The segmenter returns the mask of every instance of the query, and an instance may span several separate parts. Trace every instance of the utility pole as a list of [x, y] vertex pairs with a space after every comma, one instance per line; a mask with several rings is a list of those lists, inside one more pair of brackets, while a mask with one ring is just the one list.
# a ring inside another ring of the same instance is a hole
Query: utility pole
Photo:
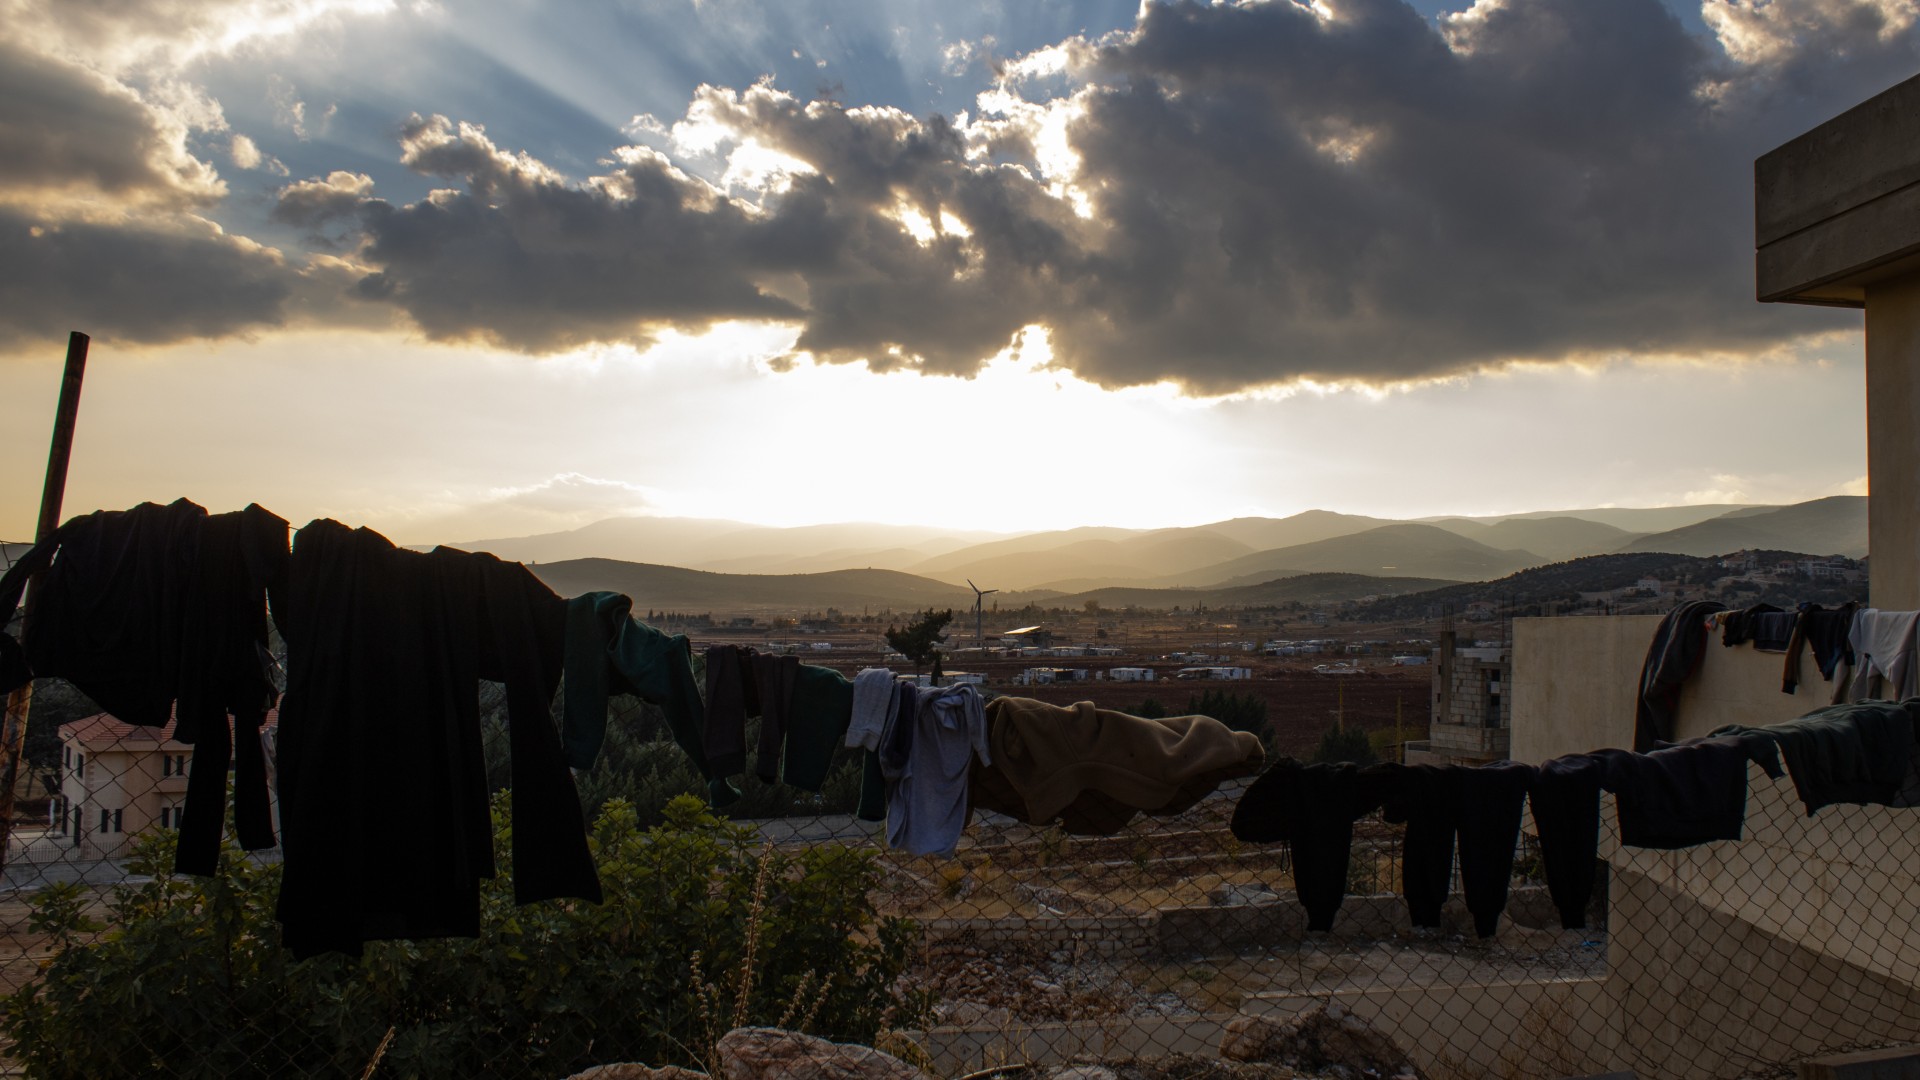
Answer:
[[[34, 543], [44, 542], [58, 528], [90, 339], [88, 335], [74, 330], [70, 335], [56, 412]], [[0, 756], [5, 760], [0, 770], [0, 869], [4, 869], [8, 858], [17, 780], [31, 703], [32, 687], [31, 681], [9, 694], [0, 733]], [[29, 580], [25, 591], [22, 636], [33, 617], [38, 577]], [[12, 612], [0, 613], [0, 620], [11, 620]]]
[[1399, 760], [1404, 764], [1405, 756], [1405, 741], [1402, 731], [1403, 709], [1404, 699], [1402, 695], [1396, 695], [1395, 743], [1399, 754]]

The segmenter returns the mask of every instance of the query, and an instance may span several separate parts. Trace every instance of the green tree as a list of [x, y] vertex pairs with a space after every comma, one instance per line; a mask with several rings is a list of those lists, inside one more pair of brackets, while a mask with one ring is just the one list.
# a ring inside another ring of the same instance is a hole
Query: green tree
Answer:
[[1371, 763], [1377, 759], [1366, 731], [1355, 727], [1346, 727], [1336, 724], [1325, 732], [1310, 761], [1315, 762], [1352, 762], [1358, 764]]
[[953, 617], [952, 609], [937, 612], [930, 608], [903, 629], [898, 629], [890, 625], [885, 632], [885, 638], [889, 646], [913, 663], [917, 674], [938, 657], [941, 634]]
[[1148, 697], [1136, 705], [1130, 710], [1132, 714], [1144, 718], [1155, 719], [1168, 717], [1169, 713], [1167, 706], [1156, 698]]
[[1187, 713], [1208, 716], [1220, 721], [1232, 730], [1252, 732], [1271, 748], [1273, 733], [1269, 723], [1266, 703], [1256, 695], [1213, 688], [1191, 696], [1187, 706]]

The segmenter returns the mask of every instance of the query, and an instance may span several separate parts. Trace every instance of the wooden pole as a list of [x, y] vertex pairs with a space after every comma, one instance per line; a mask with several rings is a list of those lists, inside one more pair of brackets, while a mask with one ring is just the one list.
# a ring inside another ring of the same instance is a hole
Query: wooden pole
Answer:
[[[34, 542], [44, 541], [58, 528], [90, 339], [88, 335], [73, 330], [69, 340]], [[0, 733], [0, 807], [0, 870], [6, 865], [11, 837], [16, 785], [30, 710], [32, 686], [30, 682], [9, 694]], [[22, 631], [33, 616], [37, 579], [30, 579], [25, 592]]]

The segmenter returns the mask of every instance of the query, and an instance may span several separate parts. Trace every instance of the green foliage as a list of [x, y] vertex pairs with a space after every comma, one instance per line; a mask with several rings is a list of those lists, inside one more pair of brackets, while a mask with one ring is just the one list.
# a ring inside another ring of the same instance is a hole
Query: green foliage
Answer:
[[913, 663], [917, 671], [936, 660], [941, 633], [953, 617], [952, 609], [936, 612], [930, 608], [903, 629], [890, 626], [884, 633], [889, 646]]
[[[50, 886], [33, 899], [32, 929], [47, 936], [52, 955], [41, 977], [6, 998], [0, 1028], [31, 1076], [360, 1075], [391, 1032], [378, 1072], [381, 1077], [563, 1076], [595, 1063], [629, 1061], [706, 1067], [714, 1034], [736, 1024], [805, 1019], [814, 1033], [838, 1040], [872, 1040], [885, 1027], [919, 1024], [929, 1002], [892, 991], [917, 942], [910, 922], [878, 918], [868, 898], [879, 871], [871, 854], [837, 844], [790, 852], [755, 845], [753, 830], [714, 818], [695, 798], [668, 801], [661, 825], [643, 830], [631, 805], [610, 799], [594, 823], [590, 839], [607, 902], [553, 902], [517, 907], [506, 874], [484, 885], [480, 939], [372, 943], [358, 962], [334, 955], [296, 963], [280, 945], [273, 909], [280, 869], [228, 847], [215, 878], [172, 876], [173, 833], [157, 832], [139, 843], [130, 876], [105, 898], [105, 933], [89, 912], [90, 891], [73, 885]], [[506, 868], [506, 795], [493, 806], [497, 859]]]
[[1311, 758], [1310, 762], [1352, 762], [1358, 764], [1372, 763], [1376, 758], [1367, 733], [1359, 728], [1336, 725], [1328, 729]]
[[1129, 711], [1134, 715], [1144, 718], [1153, 719], [1164, 718], [1170, 715], [1167, 706], [1156, 698], [1150, 697], [1143, 700]]
[[1399, 760], [1402, 754], [1399, 740], [1424, 738], [1427, 734], [1424, 730], [1407, 727], [1400, 728], [1397, 733], [1395, 728], [1388, 727], [1367, 733], [1369, 749], [1375, 760]]
[[[593, 820], [612, 799], [630, 804], [641, 828], [653, 827], [665, 821], [665, 808], [673, 798], [686, 794], [705, 801], [708, 788], [685, 751], [675, 742], [661, 710], [630, 697], [616, 697], [609, 714], [605, 740], [592, 768], [574, 779], [587, 820]], [[861, 771], [860, 750], [836, 746], [821, 792], [813, 793], [782, 783], [766, 783], [751, 775], [734, 779], [743, 796], [720, 812], [736, 820], [852, 813], [857, 806]], [[487, 712], [489, 684], [483, 684], [483, 727], [490, 788], [502, 790], [510, 779], [509, 741], [503, 704]], [[760, 720], [747, 721], [745, 746], [757, 746]]]
[[1208, 689], [1189, 698], [1187, 713], [1208, 716], [1220, 721], [1233, 730], [1250, 732], [1260, 737], [1263, 743], [1271, 745], [1273, 733], [1268, 722], [1266, 703], [1254, 694], [1233, 692], [1222, 689]]

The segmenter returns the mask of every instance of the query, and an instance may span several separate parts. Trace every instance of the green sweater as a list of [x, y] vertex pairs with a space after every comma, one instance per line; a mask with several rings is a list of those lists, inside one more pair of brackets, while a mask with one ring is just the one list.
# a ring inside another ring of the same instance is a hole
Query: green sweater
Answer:
[[844, 738], [850, 721], [853, 695], [852, 683], [835, 669], [803, 664], [796, 678], [788, 711], [781, 775], [782, 782], [817, 793], [824, 784], [835, 750]]
[[692, 667], [690, 642], [684, 635], [669, 636], [631, 617], [632, 599], [614, 592], [592, 592], [570, 599], [567, 611], [562, 735], [570, 767], [582, 769], [590, 768], [604, 742], [609, 697], [614, 694], [630, 694], [662, 709], [676, 743], [685, 750], [707, 784], [713, 805], [722, 806], [737, 799], [740, 793], [722, 778], [715, 777], [704, 755], [705, 712]]

